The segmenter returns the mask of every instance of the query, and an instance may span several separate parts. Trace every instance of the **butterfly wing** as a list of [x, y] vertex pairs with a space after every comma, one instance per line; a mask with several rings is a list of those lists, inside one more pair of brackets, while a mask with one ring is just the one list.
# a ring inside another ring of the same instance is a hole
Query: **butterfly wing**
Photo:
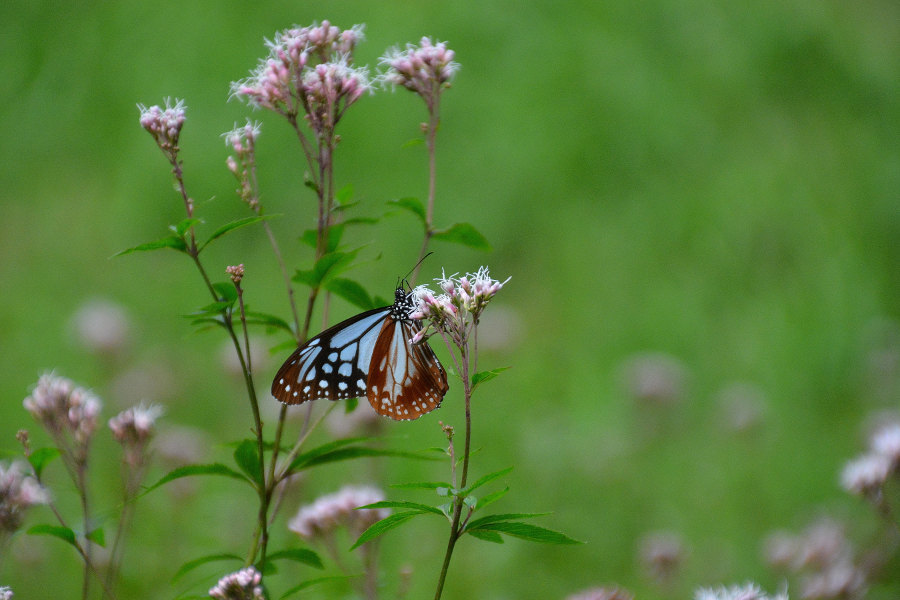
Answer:
[[364, 396], [374, 348], [392, 307], [385, 307], [367, 311], [333, 326], [299, 347], [280, 368], [273, 381], [270, 394], [285, 404], [297, 404], [310, 400], [325, 398], [332, 400]]
[[376, 412], [396, 420], [410, 420], [415, 419], [437, 408], [448, 389], [446, 374], [436, 355], [427, 343], [410, 344], [410, 340], [419, 328], [417, 322], [406, 320], [395, 320], [392, 315], [385, 319], [374, 345], [367, 384], [367, 398]]

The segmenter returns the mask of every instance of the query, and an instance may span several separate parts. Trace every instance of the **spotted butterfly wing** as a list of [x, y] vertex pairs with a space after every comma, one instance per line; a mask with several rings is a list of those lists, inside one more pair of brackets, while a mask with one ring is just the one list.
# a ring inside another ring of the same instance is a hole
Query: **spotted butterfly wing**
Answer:
[[448, 388], [445, 371], [431, 348], [424, 342], [413, 345], [409, 341], [422, 325], [408, 317], [414, 306], [412, 295], [397, 287], [393, 305], [364, 312], [328, 329], [299, 347], [280, 368], [273, 381], [271, 394], [285, 404], [296, 404], [320, 398], [333, 400], [366, 396], [376, 413], [397, 420], [416, 419], [439, 406]]

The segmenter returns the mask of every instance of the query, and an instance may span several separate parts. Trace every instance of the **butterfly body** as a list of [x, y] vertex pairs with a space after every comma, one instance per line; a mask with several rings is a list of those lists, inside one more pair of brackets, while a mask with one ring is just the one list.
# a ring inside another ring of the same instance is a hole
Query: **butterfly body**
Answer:
[[321, 398], [333, 400], [366, 396], [376, 413], [398, 420], [416, 419], [439, 406], [448, 388], [446, 373], [431, 348], [424, 342], [413, 345], [409, 341], [422, 326], [408, 316], [415, 305], [413, 296], [400, 287], [395, 290], [395, 302], [390, 306], [366, 311], [328, 329], [300, 346], [280, 368], [273, 381], [271, 392], [276, 399], [289, 405]]

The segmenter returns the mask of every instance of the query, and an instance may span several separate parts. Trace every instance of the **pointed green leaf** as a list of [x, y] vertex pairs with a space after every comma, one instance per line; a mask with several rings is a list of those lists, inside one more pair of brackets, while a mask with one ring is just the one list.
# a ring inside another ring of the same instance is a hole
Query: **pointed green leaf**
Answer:
[[284, 320], [277, 316], [266, 313], [251, 311], [246, 311], [245, 313], [248, 325], [263, 325], [272, 329], [282, 329], [293, 335], [293, 331], [290, 325]]
[[[332, 225], [328, 231], [328, 238], [326, 244], [326, 252], [334, 252], [340, 244], [344, 231], [346, 222]], [[318, 240], [318, 233], [317, 229], [308, 229], [303, 232], [299, 238], [300, 242], [312, 248], [316, 248]]]
[[395, 488], [422, 489], [437, 489], [442, 487], [449, 489], [450, 484], [446, 482], [409, 482], [411, 483], [391, 484], [390, 487]]
[[218, 228], [213, 233], [198, 249], [201, 251], [212, 242], [229, 232], [242, 227], [275, 217], [276, 215], [257, 215], [243, 218], [233, 221]]
[[502, 521], [504, 522], [488, 523], [479, 526], [477, 530], [493, 531], [531, 541], [542, 543], [558, 544], [562, 545], [567, 544], [575, 544], [584, 543], [573, 539], [559, 532], [533, 525], [514, 521]]
[[238, 294], [233, 282], [230, 281], [226, 282], [220, 282], [212, 284], [220, 302], [232, 304], [238, 299]]
[[40, 524], [34, 526], [27, 530], [27, 533], [31, 535], [49, 535], [60, 539], [68, 543], [74, 547], [78, 548], [75, 533], [70, 529], [66, 527], [44, 524]]
[[477, 511], [495, 502], [501, 498], [508, 493], [510, 488], [508, 487], [503, 488], [485, 496], [478, 501], [475, 508]]
[[28, 460], [32, 467], [37, 478], [39, 479], [44, 469], [50, 462], [61, 454], [59, 449], [51, 447], [45, 447], [34, 450], [28, 457]]
[[401, 148], [405, 148], [418, 146], [424, 144], [425, 140], [422, 138], [413, 138], [401, 144]]
[[223, 553], [204, 556], [191, 560], [183, 564], [176, 572], [171, 579], [173, 583], [197, 567], [213, 562], [238, 560], [236, 561], [244, 561], [240, 556], [233, 554]]
[[490, 251], [492, 249], [487, 239], [470, 224], [466, 223], [456, 223], [448, 228], [436, 231], [431, 238], [437, 240], [441, 240], [464, 245], [480, 251]]
[[186, 242], [181, 238], [173, 235], [156, 241], [141, 244], [116, 253], [114, 257], [122, 256], [137, 252], [151, 251], [163, 248], [171, 248], [184, 253], [187, 249]]
[[345, 414], [349, 414], [353, 412], [357, 408], [359, 399], [357, 398], [349, 398], [345, 400]]
[[414, 510], [400, 513], [395, 513], [375, 523], [363, 532], [350, 549], [350, 551], [398, 526], [416, 516], [427, 513], [423, 511]]
[[499, 514], [489, 515], [470, 521], [466, 526], [466, 528], [478, 528], [483, 525], [488, 524], [507, 521], [511, 521], [544, 516], [551, 513], [506, 513], [504, 514]]
[[358, 249], [347, 252], [331, 252], [323, 256], [319, 259], [311, 270], [297, 270], [293, 278], [294, 281], [305, 284], [313, 288], [320, 287], [325, 281], [334, 277], [347, 270], [360, 250]]
[[102, 547], [105, 547], [105, 534], [103, 528], [97, 528], [87, 533], [85, 537], [89, 540]]
[[275, 552], [268, 555], [266, 560], [272, 561], [285, 559], [301, 563], [320, 569], [324, 568], [322, 561], [318, 554], [312, 550], [299, 548], [297, 549], [289, 549]]
[[424, 206], [418, 198], [412, 197], [405, 197], [403, 198], [388, 200], [388, 204], [393, 205], [408, 211], [415, 215], [419, 219], [422, 224], [426, 224], [426, 211]]
[[221, 463], [215, 463], [202, 465], [186, 465], [172, 470], [155, 483], [145, 490], [142, 495], [146, 494], [155, 489], [171, 481], [184, 477], [200, 475], [215, 475], [224, 476], [244, 481], [248, 481], [247, 477], [231, 468]]
[[284, 600], [300, 591], [301, 591], [314, 585], [332, 581], [346, 581], [352, 578], [349, 576], [326, 576], [305, 581], [288, 589], [283, 595], [279, 597], [279, 600]]
[[498, 368], [477, 373], [472, 378], [472, 390], [474, 390], [479, 384], [487, 382], [496, 377], [502, 372], [507, 370], [512, 367], [500, 367]]
[[335, 201], [339, 204], [346, 204], [352, 200], [354, 193], [354, 188], [353, 184], [346, 184], [338, 190], [335, 194]]
[[391, 457], [398, 457], [422, 460], [431, 459], [415, 453], [408, 452], [367, 447], [349, 447], [335, 450], [318, 456], [306, 462], [299, 468], [304, 469], [323, 464], [340, 461], [364, 457], [374, 457], [378, 456]]
[[312, 449], [297, 456], [291, 464], [290, 470], [292, 471], [303, 467], [310, 462], [337, 449], [347, 446], [376, 440], [371, 437], [354, 437], [352, 438], [346, 438], [332, 441]]
[[429, 512], [440, 515], [444, 514], [437, 508], [429, 505], [419, 503], [403, 501], [380, 501], [378, 502], [356, 508], [357, 510], [362, 509], [396, 508], [419, 510], [425, 512]]
[[203, 220], [201, 218], [191, 217], [183, 220], [175, 225], [170, 225], [169, 229], [174, 232], [180, 237], [183, 238], [190, 228], [198, 224], [202, 224]]
[[376, 307], [371, 298], [362, 285], [352, 280], [344, 278], [334, 278], [325, 283], [324, 288], [363, 310], [369, 310]]
[[234, 451], [233, 455], [235, 462], [242, 471], [249, 476], [250, 479], [260, 485], [262, 484], [262, 472], [260, 468], [260, 459], [258, 451], [257, 444], [255, 440], [246, 439], [241, 442]]
[[482, 540], [501, 544], [505, 542], [500, 534], [493, 531], [483, 530], [468, 530], [464, 533], [467, 533], [471, 536]]
[[466, 496], [476, 489], [487, 483], [503, 476], [509, 473], [513, 470], [513, 467], [510, 467], [491, 473], [480, 478], [474, 483], [464, 489], [461, 493], [464, 496]]

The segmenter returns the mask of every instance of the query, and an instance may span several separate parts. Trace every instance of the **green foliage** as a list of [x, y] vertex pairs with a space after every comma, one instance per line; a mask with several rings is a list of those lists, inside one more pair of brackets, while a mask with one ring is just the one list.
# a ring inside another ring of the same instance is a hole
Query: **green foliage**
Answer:
[[243, 474], [221, 463], [213, 463], [202, 465], [188, 465], [176, 468], [172, 470], [144, 491], [143, 495], [148, 493], [165, 484], [180, 478], [201, 475], [209, 475], [222, 476], [243, 481], [248, 481], [247, 477]]
[[[403, 512], [395, 513], [375, 523], [364, 531], [350, 548], [352, 550], [367, 542], [372, 540], [395, 528], [414, 517], [422, 514], [426, 514], [434, 511], [428, 510], [413, 510]], [[442, 514], [440, 510], [438, 514]]]
[[172, 577], [172, 583], [177, 581], [190, 572], [200, 566], [214, 562], [222, 562], [224, 561], [240, 563], [243, 559], [237, 555], [229, 553], [218, 553], [203, 556], [186, 562], [178, 569]]
[[[509, 520], [507, 521], [488, 522], [479, 525], [471, 527], [471, 531], [486, 531], [504, 534], [522, 539], [528, 541], [543, 543], [565, 545], [582, 543], [563, 534], [549, 529], [517, 521]], [[486, 539], [483, 536], [479, 539]]]
[[241, 470], [257, 485], [263, 485], [263, 474], [260, 469], [260, 459], [256, 440], [246, 439], [239, 443], [233, 454], [235, 462]]
[[481, 384], [491, 380], [498, 376], [502, 372], [507, 370], [512, 367], [500, 367], [494, 369], [477, 373], [472, 376], [472, 390], [474, 391]]
[[56, 458], [60, 456], [61, 452], [56, 447], [46, 447], [36, 449], [28, 456], [28, 460], [32, 467], [37, 477], [39, 480], [46, 466]]
[[308, 580], [307, 580], [290, 588], [278, 598], [279, 600], [283, 600], [292, 596], [303, 590], [323, 583], [339, 581], [346, 581], [351, 578], [344, 576], [327, 576]]
[[234, 230], [269, 219], [273, 218], [281, 215], [266, 215], [264, 216], [256, 216], [246, 217], [226, 224], [216, 229], [206, 241], [200, 245], [198, 250], [201, 251], [205, 248], [212, 242], [220, 238], [226, 234]]
[[26, 532], [31, 535], [47, 535], [61, 539], [72, 546], [77, 548], [77, 543], [75, 534], [70, 528], [46, 524], [32, 526]]
[[346, 278], [334, 278], [325, 283], [324, 288], [363, 310], [378, 308], [363, 286], [357, 282]]
[[456, 223], [447, 228], [435, 230], [432, 239], [436, 240], [449, 242], [466, 246], [476, 250], [487, 252], [493, 249], [487, 240], [475, 227], [468, 223]]
[[[318, 554], [311, 550], [303, 548], [294, 548], [273, 552], [267, 555], [267, 562], [272, 563], [276, 561], [285, 560], [299, 563], [314, 567], [318, 569], [325, 569], [322, 561]], [[260, 571], [263, 571], [265, 566], [263, 565]]]

